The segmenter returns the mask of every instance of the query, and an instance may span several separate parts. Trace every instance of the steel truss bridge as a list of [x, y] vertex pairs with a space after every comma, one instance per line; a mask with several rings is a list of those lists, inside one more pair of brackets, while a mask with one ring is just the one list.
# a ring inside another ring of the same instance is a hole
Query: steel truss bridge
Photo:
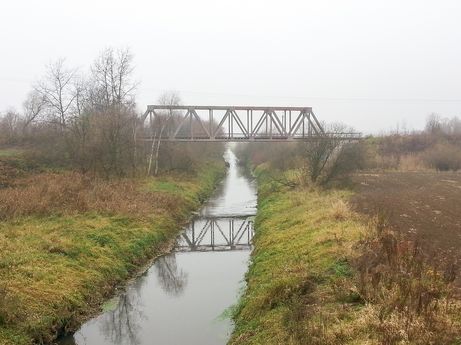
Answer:
[[150, 141], [154, 140], [171, 141], [212, 141], [235, 142], [280, 141], [305, 141], [332, 138], [345, 141], [352, 141], [361, 139], [361, 134], [354, 132], [340, 132], [330, 133], [325, 130], [313, 112], [311, 107], [275, 107], [253, 106], [179, 106], [149, 105], [141, 121], [145, 129], [147, 124], [147, 130], [141, 140]]
[[213, 217], [201, 218], [191, 221], [186, 230], [181, 235], [174, 251], [179, 252], [202, 251], [226, 251], [247, 250], [251, 249], [251, 242], [253, 235], [253, 222], [252, 217], [243, 217], [239, 216], [233, 217], [225, 216], [223, 217]]

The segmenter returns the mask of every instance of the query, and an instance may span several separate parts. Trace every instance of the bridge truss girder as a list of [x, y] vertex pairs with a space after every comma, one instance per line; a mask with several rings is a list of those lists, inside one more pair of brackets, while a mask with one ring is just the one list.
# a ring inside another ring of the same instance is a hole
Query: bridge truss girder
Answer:
[[[227, 142], [234, 141], [238, 142], [247, 141], [278, 141], [315, 140], [332, 137], [348, 140], [354, 140], [360, 137], [360, 133], [327, 133], [313, 112], [311, 107], [269, 107], [217, 106], [177, 106], [149, 105], [142, 119], [144, 125], [147, 119], [149, 127], [152, 131], [151, 135], [140, 139], [150, 141], [156, 137], [164, 141], [223, 141]], [[160, 132], [157, 127], [163, 127]]]
[[246, 217], [210, 217], [206, 219], [201, 219], [197, 222], [196, 220], [192, 220], [187, 230], [182, 233], [180, 242], [175, 247], [175, 252], [194, 251], [224, 251], [247, 250], [251, 248], [251, 242], [253, 235], [253, 223], [252, 218]]

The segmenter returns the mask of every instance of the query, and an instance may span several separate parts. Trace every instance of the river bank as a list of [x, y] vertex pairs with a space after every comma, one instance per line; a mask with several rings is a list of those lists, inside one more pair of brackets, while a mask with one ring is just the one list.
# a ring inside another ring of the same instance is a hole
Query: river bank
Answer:
[[165, 254], [150, 262], [145, 272], [129, 282], [120, 293], [106, 304], [103, 311], [83, 324], [75, 333], [60, 339], [58, 345], [111, 345], [115, 344], [134, 345], [169, 344], [212, 345], [226, 345], [234, 326], [227, 312], [236, 301], [243, 287], [242, 281], [248, 265], [248, 260], [252, 249], [253, 221], [257, 204], [255, 181], [238, 166], [236, 156], [229, 150], [224, 155], [228, 167], [226, 175], [200, 209], [178, 234], [173, 247]]
[[[343, 309], [343, 304], [331, 297], [331, 289], [334, 282], [350, 275], [350, 267], [346, 258], [352, 255], [352, 244], [360, 238], [366, 230], [364, 226], [350, 215], [343, 204], [349, 193], [345, 191], [318, 192], [300, 188], [294, 189], [282, 186], [266, 175], [267, 171], [263, 167], [255, 170], [258, 181], [258, 211], [255, 222], [254, 250], [250, 267], [247, 277], [247, 289], [234, 313], [236, 327], [230, 344], [305, 344], [304, 339], [311, 332], [310, 327], [321, 327], [324, 316], [335, 314], [338, 309]], [[311, 323], [304, 323], [308, 312], [313, 313]], [[306, 305], [312, 307], [305, 310]]]
[[233, 313], [235, 329], [229, 344], [234, 345], [245, 344], [330, 344], [334, 345], [357, 344], [459, 344], [459, 303], [453, 299], [451, 283], [446, 280], [446, 274], [440, 267], [434, 268], [412, 243], [396, 237], [381, 226], [376, 219], [365, 217], [352, 211], [348, 201], [354, 193], [350, 190], [310, 188], [279, 182], [297, 178], [291, 171], [285, 171], [282, 176], [263, 164], [255, 169], [258, 182], [258, 210], [255, 222], [254, 249], [249, 270], [246, 277], [247, 288]]
[[223, 177], [225, 169], [224, 162], [207, 162], [197, 173], [183, 174], [171, 174], [145, 179], [113, 181], [101, 181], [85, 177], [75, 173], [39, 173], [20, 178], [9, 186], [0, 191], [2, 220], [0, 224], [0, 275], [0, 344], [30, 344], [34, 342], [50, 343], [59, 333], [75, 331], [81, 323], [100, 310], [101, 303], [112, 294], [118, 285], [135, 274], [142, 265], [168, 248], [182, 226], [190, 216], [212, 192], [218, 181]]

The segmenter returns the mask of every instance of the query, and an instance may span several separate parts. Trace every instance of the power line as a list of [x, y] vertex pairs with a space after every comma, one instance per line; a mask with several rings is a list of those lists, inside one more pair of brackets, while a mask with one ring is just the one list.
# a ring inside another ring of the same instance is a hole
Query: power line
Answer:
[[[231, 97], [256, 97], [278, 99], [291, 99], [308, 100], [331, 101], [356, 102], [420, 102], [461, 103], [461, 99], [439, 98], [396, 98], [388, 97], [384, 98], [362, 97], [330, 97], [308, 96], [302, 96], [296, 95], [292, 96], [278, 95], [246, 94], [230, 93], [209, 92], [205, 91], [195, 91], [189, 90], [173, 89], [180, 93], [191, 94]], [[164, 89], [150, 89], [160, 92], [165, 91]]]

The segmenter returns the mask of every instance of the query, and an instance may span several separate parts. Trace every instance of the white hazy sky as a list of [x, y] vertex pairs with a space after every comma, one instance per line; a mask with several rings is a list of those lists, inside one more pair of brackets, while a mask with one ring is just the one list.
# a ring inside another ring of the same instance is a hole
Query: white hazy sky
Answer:
[[64, 56], [68, 64], [86, 71], [97, 55], [106, 47], [129, 47], [135, 56], [136, 78], [140, 83], [138, 89], [138, 104], [140, 109], [154, 102], [163, 90], [177, 90], [187, 104], [242, 105], [311, 105], [320, 120], [344, 122], [362, 131], [375, 133], [397, 127], [422, 128], [428, 113], [435, 112], [448, 117], [461, 115], [461, 1], [457, 0], [332, 0], [328, 1], [210, 0], [118, 1], [110, 0], [0, 0], [0, 111], [12, 107], [19, 109], [32, 83], [44, 73], [44, 65]]

